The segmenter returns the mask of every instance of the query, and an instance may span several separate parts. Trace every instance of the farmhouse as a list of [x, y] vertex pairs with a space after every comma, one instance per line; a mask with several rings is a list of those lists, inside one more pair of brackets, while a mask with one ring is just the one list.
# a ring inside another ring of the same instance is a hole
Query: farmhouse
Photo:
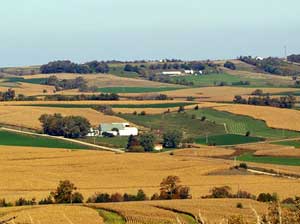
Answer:
[[138, 134], [138, 129], [135, 127], [131, 127], [129, 123], [103, 123], [99, 125], [100, 135], [103, 135], [103, 133], [107, 133], [111, 134], [115, 136], [131, 136], [129, 135], [137, 136]]
[[180, 71], [164, 71], [163, 70], [162, 75], [180, 75], [183, 73]]
[[186, 74], [190, 74], [193, 75], [195, 73], [194, 70], [184, 70], [185, 75]]

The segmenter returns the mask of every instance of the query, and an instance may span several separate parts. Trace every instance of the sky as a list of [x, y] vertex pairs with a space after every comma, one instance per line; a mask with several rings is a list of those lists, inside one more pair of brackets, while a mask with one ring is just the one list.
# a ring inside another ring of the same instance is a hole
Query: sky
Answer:
[[67, 59], [79, 63], [94, 60], [128, 60], [173, 58], [186, 60], [203, 59], [224, 59], [235, 58], [241, 55], [264, 56], [284, 56], [284, 48], [286, 44], [289, 54], [300, 53], [300, 0], [294, 0], [155, 0], [1, 0], [0, 13], [0, 66], [16, 66], [44, 64], [50, 61]]

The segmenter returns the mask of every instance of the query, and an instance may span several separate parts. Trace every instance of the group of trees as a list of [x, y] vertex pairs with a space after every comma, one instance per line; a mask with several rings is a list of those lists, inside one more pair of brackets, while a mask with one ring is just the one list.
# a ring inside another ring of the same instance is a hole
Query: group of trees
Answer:
[[63, 95], [59, 94], [53, 95], [49, 95], [45, 96], [45, 101], [85, 101], [92, 100], [111, 101], [118, 101], [120, 97], [119, 96], [118, 94], [112, 93], [101, 93], [101, 94], [94, 95], [96, 94], [90, 95], [86, 95], [82, 94], [80, 95]]
[[0, 92], [0, 101], [34, 101], [38, 99], [34, 96], [26, 96], [22, 94], [20, 94], [16, 95], [15, 90], [11, 89], [8, 89], [8, 90], [4, 92]]
[[293, 55], [289, 55], [287, 58], [288, 61], [293, 62], [300, 63], [300, 54], [291, 54]]
[[81, 74], [96, 73], [108, 73], [109, 71], [109, 67], [107, 63], [103, 62], [93, 61], [82, 64], [80, 64], [74, 63], [68, 60], [60, 60], [62, 61], [57, 61], [49, 62], [48, 64], [42, 65], [40, 69], [42, 74], [61, 73], [77, 73]]
[[[180, 177], [176, 176], [169, 176], [164, 178], [160, 184], [160, 192], [154, 194], [149, 198], [143, 190], [141, 189], [138, 190], [137, 194], [133, 194], [123, 193], [125, 194], [115, 193], [111, 194], [105, 193], [96, 193], [92, 196], [87, 199], [86, 203], [99, 203], [118, 202], [135, 201], [158, 200], [186, 199], [191, 199], [190, 188], [186, 186], [181, 185]], [[37, 202], [35, 198], [28, 200], [22, 197], [16, 200], [14, 204], [8, 202], [4, 199], [0, 199], [0, 207], [7, 207], [15, 205], [16, 206], [35, 205], [58, 204], [83, 203], [84, 199], [83, 195], [77, 191], [77, 187], [69, 180], [59, 181], [57, 188], [46, 197]]]
[[[157, 138], [154, 134], [150, 133], [145, 133], [138, 136], [130, 136], [128, 140], [127, 149], [127, 151], [132, 152], [149, 152], [154, 151], [154, 149]], [[177, 130], [169, 130], [164, 133], [162, 137], [163, 147], [166, 148], [178, 148], [182, 142], [183, 140], [183, 133]]]
[[68, 116], [64, 117], [60, 114], [48, 115], [50, 114], [43, 114], [39, 119], [42, 124], [43, 130], [44, 133], [49, 135], [58, 136], [63, 136], [69, 138], [78, 138], [83, 137], [87, 135], [89, 131], [91, 126], [89, 121], [85, 118], [80, 116]]
[[87, 84], [87, 81], [82, 77], [78, 77], [74, 79], [67, 79], [59, 80], [57, 76], [53, 75], [46, 79], [44, 84], [47, 85], [54, 86], [57, 92], [58, 91], [69, 89], [78, 89], [83, 92], [89, 90], [89, 88]]
[[284, 96], [277, 98], [272, 98], [268, 95], [258, 96], [249, 97], [248, 99], [241, 97], [243, 96], [238, 95], [236, 96], [235, 96], [233, 101], [234, 103], [243, 104], [255, 105], [262, 106], [269, 106], [283, 108], [293, 108], [296, 102], [296, 98], [293, 96]]
[[232, 70], [236, 70], [236, 68], [235, 64], [229, 61], [227, 61], [224, 63], [224, 67], [228, 68]]

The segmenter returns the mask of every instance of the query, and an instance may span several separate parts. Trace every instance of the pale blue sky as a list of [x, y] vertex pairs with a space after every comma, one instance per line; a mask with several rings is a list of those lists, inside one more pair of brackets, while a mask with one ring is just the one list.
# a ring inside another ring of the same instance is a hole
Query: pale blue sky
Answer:
[[289, 53], [300, 53], [300, 0], [294, 0], [171, 0], [13, 0], [1, 0], [0, 7], [0, 66], [28, 65], [45, 63], [52, 60], [69, 59], [78, 62], [83, 62], [94, 59], [98, 60], [117, 59], [123, 60], [138, 59], [155, 59], [166, 58], [201, 59], [234, 58], [240, 55], [283, 56], [283, 46], [287, 44]]

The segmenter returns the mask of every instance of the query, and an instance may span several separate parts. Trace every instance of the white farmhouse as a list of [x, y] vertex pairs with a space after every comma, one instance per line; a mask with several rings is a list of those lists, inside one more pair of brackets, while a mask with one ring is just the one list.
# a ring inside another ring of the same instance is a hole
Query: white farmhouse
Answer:
[[185, 70], [184, 72], [185, 74], [189, 74], [193, 75], [195, 73], [194, 70]]
[[100, 124], [99, 131], [100, 129], [100, 134], [103, 135], [103, 133], [109, 133], [115, 136], [131, 136], [129, 135], [137, 136], [138, 134], [138, 129], [135, 127], [131, 127], [129, 123], [102, 123], [104, 124]]
[[183, 73], [180, 71], [164, 71], [163, 70], [162, 75], [180, 75]]

